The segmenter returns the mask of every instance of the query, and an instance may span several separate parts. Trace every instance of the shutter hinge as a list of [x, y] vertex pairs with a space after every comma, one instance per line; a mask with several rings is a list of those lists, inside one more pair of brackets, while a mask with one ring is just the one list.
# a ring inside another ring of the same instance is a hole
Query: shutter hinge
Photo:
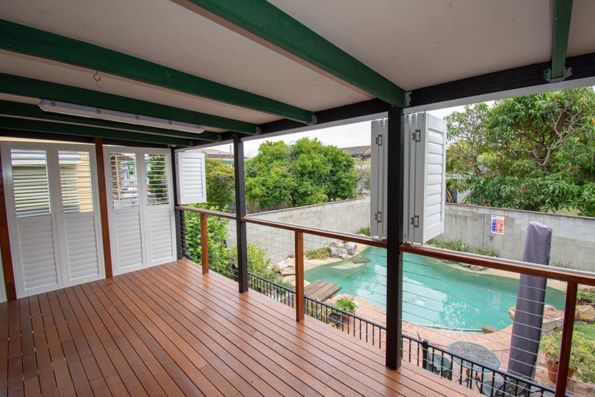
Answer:
[[377, 223], [381, 223], [382, 221], [382, 213], [381, 211], [377, 211], [374, 215], [374, 217]]
[[414, 226], [415, 227], [419, 227], [419, 217], [420, 216], [416, 215], [410, 218], [410, 224]]
[[416, 142], [420, 142], [421, 140], [421, 130], [417, 129], [412, 134], [412, 140]]
[[382, 146], [383, 142], [383, 135], [378, 135], [375, 139], [375, 141], [376, 145], [381, 146]]

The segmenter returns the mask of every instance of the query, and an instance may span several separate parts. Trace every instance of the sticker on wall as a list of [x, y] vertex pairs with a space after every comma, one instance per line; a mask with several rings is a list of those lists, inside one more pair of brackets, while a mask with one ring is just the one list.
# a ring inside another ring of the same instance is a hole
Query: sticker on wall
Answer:
[[504, 219], [506, 219], [502, 216], [491, 215], [491, 232], [495, 234], [499, 234], [503, 235], [504, 233]]

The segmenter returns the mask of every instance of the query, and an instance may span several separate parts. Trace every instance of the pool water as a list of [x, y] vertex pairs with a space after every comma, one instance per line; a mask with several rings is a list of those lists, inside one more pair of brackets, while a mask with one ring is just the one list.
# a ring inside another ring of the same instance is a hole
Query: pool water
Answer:
[[[518, 280], [509, 278], [468, 271], [455, 265], [448, 265], [433, 259], [405, 253], [404, 258], [403, 306], [403, 320], [422, 325], [459, 329], [479, 330], [485, 325], [500, 329], [512, 324], [508, 314], [508, 309], [515, 305], [518, 285]], [[348, 294], [360, 297], [384, 309], [386, 305], [386, 249], [370, 247], [357, 256], [369, 258], [370, 263], [360, 264], [347, 260], [314, 268], [305, 272], [305, 279], [310, 282], [320, 279], [341, 286], [340, 294]], [[558, 309], [564, 309], [565, 294], [549, 287], [546, 292], [546, 303], [554, 306]]]

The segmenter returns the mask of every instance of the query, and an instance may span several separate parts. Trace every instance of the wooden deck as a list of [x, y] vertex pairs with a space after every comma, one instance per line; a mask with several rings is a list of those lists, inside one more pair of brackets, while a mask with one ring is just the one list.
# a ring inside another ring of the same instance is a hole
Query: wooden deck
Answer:
[[237, 293], [237, 284], [216, 274], [202, 275], [199, 267], [187, 260], [173, 263], [104, 280], [19, 300], [0, 305], [0, 395], [115, 395], [119, 396], [168, 395], [215, 396], [260, 395], [265, 396], [360, 395], [365, 396], [398, 395], [405, 396], [466, 395], [470, 391], [406, 363], [398, 372], [386, 369], [381, 350], [366, 345], [309, 317], [301, 324], [295, 324], [293, 310], [254, 291], [244, 294]]

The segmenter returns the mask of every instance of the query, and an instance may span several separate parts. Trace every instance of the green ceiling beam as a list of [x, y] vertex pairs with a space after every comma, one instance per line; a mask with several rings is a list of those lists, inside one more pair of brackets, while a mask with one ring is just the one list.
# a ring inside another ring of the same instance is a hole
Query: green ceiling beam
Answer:
[[248, 134], [255, 134], [259, 131], [257, 126], [251, 123], [230, 119], [155, 103], [97, 91], [17, 76], [0, 73], [0, 92], [77, 104], [125, 112], [142, 115], [196, 124]]
[[19, 119], [0, 116], [0, 129], [19, 131], [66, 135], [91, 137], [93, 138], [98, 137], [108, 139], [145, 143], [169, 145], [185, 147], [190, 146], [194, 146], [195, 142], [191, 140], [144, 134], [130, 132], [96, 127], [83, 126], [68, 124], [63, 124], [34, 120]]
[[0, 20], [0, 48], [8, 50], [92, 69], [159, 86], [166, 88], [257, 111], [277, 115], [307, 124], [313, 123], [313, 114], [306, 110], [255, 94], [218, 83], [119, 52], [77, 40], [3, 20]]
[[565, 78], [565, 67], [569, 35], [570, 29], [573, 0], [554, 0], [553, 5], [552, 45], [552, 53], [550, 77], [551, 80], [561, 79]]
[[198, 141], [215, 142], [220, 139], [219, 134], [213, 133], [195, 133], [164, 129], [132, 124], [97, 119], [45, 112], [35, 105], [4, 101], [0, 101], [0, 116], [12, 116], [20, 118], [29, 118], [41, 121], [48, 121], [60, 123], [78, 124], [87, 126], [105, 128], [117, 130], [122, 130], [160, 136], [189, 139]]
[[401, 88], [287, 14], [265, 0], [176, 0], [176, 2], [196, 12], [195, 6], [226, 21], [323, 70], [375, 97], [379, 98], [392, 105], [401, 106], [405, 105], [405, 91]]

